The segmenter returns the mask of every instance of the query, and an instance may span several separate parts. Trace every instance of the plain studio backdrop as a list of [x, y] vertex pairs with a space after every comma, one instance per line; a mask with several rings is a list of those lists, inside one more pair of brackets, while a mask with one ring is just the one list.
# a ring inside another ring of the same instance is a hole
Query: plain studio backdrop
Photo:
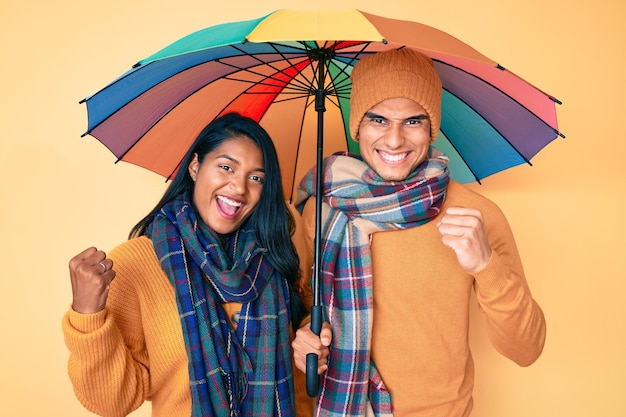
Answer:
[[[87, 126], [86, 107], [77, 103], [129, 69], [134, 63], [188, 33], [219, 23], [255, 18], [281, 8], [335, 9], [356, 8], [386, 17], [417, 21], [449, 32], [563, 102], [558, 111], [560, 129], [568, 137], [549, 144], [532, 162], [485, 179], [482, 185], [471, 185], [501, 205], [516, 235], [531, 290], [546, 314], [548, 333], [544, 354], [530, 368], [520, 368], [499, 355], [488, 343], [478, 311], [473, 311], [471, 339], [476, 364], [475, 417], [626, 416], [626, 325], [626, 251], [624, 150], [625, 87], [626, 41], [626, 4], [621, 0], [599, 0], [594, 2], [529, 0], [425, 1], [320, 0], [315, 3], [241, 0], [234, 2], [137, 0], [133, 1], [7, 1], [0, 6], [2, 46], [0, 118], [0, 169], [2, 173], [0, 227], [2, 234], [0, 297], [2, 341], [0, 349], [0, 416], [91, 416], [76, 400], [67, 375], [67, 352], [61, 332], [61, 319], [71, 302], [67, 260], [90, 244], [107, 251], [126, 239], [129, 229], [158, 201], [166, 185], [163, 178], [128, 163], [114, 164], [115, 157], [93, 137], [80, 138]], [[148, 403], [132, 415], [150, 416]]]

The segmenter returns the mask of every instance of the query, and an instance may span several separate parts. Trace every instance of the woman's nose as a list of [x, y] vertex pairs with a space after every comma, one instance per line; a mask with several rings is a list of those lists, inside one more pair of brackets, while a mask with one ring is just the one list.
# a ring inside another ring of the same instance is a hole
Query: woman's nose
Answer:
[[244, 194], [246, 186], [246, 178], [243, 176], [238, 175], [234, 175], [231, 179], [230, 183], [229, 185], [232, 190], [239, 194]]

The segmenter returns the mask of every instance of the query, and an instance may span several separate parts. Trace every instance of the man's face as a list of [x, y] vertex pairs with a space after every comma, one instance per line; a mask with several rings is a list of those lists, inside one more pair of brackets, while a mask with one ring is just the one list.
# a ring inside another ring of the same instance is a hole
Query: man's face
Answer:
[[406, 98], [394, 98], [385, 100], [371, 108], [365, 115], [359, 126], [359, 138], [360, 152], [365, 162], [380, 176], [386, 180], [393, 181], [403, 181], [426, 158], [431, 139], [430, 134], [430, 121], [426, 112], [418, 103]]

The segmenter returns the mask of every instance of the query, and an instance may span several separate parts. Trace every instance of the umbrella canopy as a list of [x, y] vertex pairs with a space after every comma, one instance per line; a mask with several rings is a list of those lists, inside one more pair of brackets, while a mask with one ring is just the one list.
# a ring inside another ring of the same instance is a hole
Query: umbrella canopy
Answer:
[[[435, 146], [451, 157], [450, 167], [453, 178], [461, 182], [476, 181], [510, 167], [529, 162], [534, 155], [559, 135], [555, 107], [559, 102], [456, 38], [424, 24], [381, 17], [355, 10], [327, 11], [279, 10], [258, 19], [217, 25], [192, 33], [139, 62], [129, 71], [95, 94], [83, 100], [88, 108], [88, 134], [98, 139], [121, 160], [136, 164], [169, 178], [173, 176], [186, 151], [202, 128], [215, 117], [229, 111], [237, 111], [260, 122], [276, 142], [287, 200], [293, 196], [295, 184], [316, 162], [315, 148], [323, 136], [323, 155], [343, 150], [358, 153], [358, 146], [350, 136], [348, 126], [349, 114], [350, 74], [355, 63], [364, 56], [384, 49], [407, 47], [419, 50], [432, 58], [443, 85], [441, 128]], [[323, 112], [323, 123], [318, 118], [318, 112]]]

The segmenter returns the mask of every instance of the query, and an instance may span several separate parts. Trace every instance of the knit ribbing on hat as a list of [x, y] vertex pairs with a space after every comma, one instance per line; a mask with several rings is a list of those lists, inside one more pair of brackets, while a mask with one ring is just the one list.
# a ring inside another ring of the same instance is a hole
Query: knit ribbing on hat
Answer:
[[439, 130], [441, 114], [442, 84], [431, 59], [424, 54], [408, 48], [380, 52], [361, 59], [355, 66], [351, 74], [352, 88], [350, 100], [350, 132], [353, 139], [357, 140], [359, 126], [366, 112], [379, 103], [387, 99], [401, 97], [410, 99], [422, 106], [429, 116], [431, 127], [431, 141], [435, 140]]

